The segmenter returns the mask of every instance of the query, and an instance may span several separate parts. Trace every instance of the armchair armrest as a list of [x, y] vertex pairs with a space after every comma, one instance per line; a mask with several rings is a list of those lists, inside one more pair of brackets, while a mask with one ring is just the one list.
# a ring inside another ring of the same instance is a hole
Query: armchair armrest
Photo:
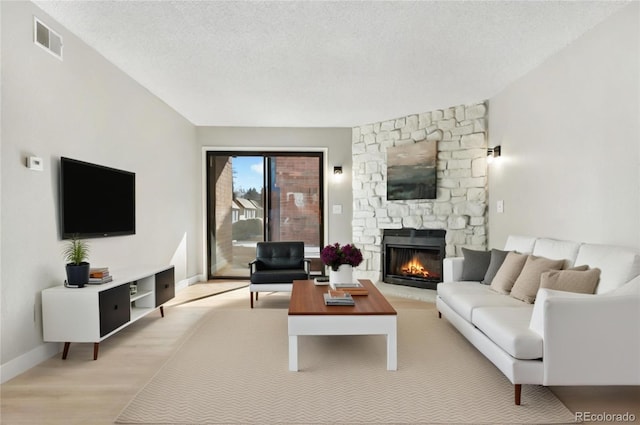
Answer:
[[460, 281], [462, 276], [464, 257], [447, 257], [443, 259], [443, 282]]
[[251, 275], [256, 271], [257, 259], [255, 259], [248, 263], [249, 271], [250, 275]]
[[571, 293], [540, 288], [532, 317], [532, 329], [536, 320], [538, 333], [542, 324], [544, 374], [543, 385], [640, 385], [640, 297], [636, 294], [614, 295], [593, 295]]

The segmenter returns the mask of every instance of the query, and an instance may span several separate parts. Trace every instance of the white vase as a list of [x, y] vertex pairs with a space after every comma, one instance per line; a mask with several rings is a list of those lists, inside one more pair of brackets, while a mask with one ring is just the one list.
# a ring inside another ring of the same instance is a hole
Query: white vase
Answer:
[[329, 274], [329, 279], [330, 283], [354, 283], [353, 276], [353, 266], [346, 264], [342, 264], [344, 265], [340, 265], [337, 271], [330, 269]]

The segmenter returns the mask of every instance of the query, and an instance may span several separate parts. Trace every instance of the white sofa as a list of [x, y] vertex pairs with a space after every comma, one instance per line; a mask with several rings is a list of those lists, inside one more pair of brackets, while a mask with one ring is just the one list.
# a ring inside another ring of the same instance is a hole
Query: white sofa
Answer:
[[448, 320], [514, 384], [515, 404], [520, 404], [522, 384], [551, 385], [640, 385], [640, 255], [626, 248], [524, 236], [509, 236], [504, 249], [552, 259], [565, 259], [565, 268], [584, 264], [602, 270], [595, 294], [583, 294], [547, 289], [538, 289], [535, 304], [529, 304], [507, 295], [497, 293], [488, 286], [479, 282], [461, 281], [464, 257], [446, 258], [443, 265], [444, 282], [438, 284], [436, 304], [440, 315]]

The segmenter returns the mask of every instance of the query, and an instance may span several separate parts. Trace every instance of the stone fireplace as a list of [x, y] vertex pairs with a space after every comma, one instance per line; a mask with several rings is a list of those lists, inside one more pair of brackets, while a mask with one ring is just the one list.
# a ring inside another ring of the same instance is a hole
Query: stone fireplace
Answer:
[[391, 229], [384, 229], [381, 258], [382, 270], [382, 278], [383, 282], [436, 290], [437, 283], [442, 281], [442, 261], [445, 256], [445, 230]]
[[[487, 104], [483, 103], [457, 106], [355, 127], [352, 131], [353, 203], [352, 242], [362, 249], [364, 261], [356, 270], [356, 277], [381, 281], [390, 266], [387, 262], [390, 256], [383, 244], [383, 237], [390, 231], [401, 231], [406, 229], [442, 231], [444, 239], [444, 256], [460, 256], [462, 247], [473, 249], [486, 249], [487, 197]], [[387, 148], [423, 142], [429, 140], [437, 141], [437, 199], [388, 200], [386, 195]], [[413, 278], [404, 280], [402, 284], [419, 282], [420, 287], [435, 287], [433, 270], [427, 279]], [[397, 279], [398, 271], [392, 273]], [[419, 253], [423, 260], [425, 254]]]

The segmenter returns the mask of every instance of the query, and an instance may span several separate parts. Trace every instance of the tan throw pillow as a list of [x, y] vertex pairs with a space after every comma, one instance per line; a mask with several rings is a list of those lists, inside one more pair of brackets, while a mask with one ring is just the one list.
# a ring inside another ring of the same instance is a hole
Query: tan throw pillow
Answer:
[[520, 274], [514, 284], [510, 294], [513, 297], [528, 303], [533, 303], [538, 290], [540, 286], [541, 277], [542, 273], [552, 270], [561, 270], [566, 260], [556, 260], [530, 255], [527, 259]]
[[514, 252], [509, 252], [497, 272], [491, 283], [490, 288], [498, 293], [509, 294], [525, 263], [528, 256], [527, 255]]
[[601, 271], [597, 268], [581, 271], [572, 269], [568, 270], [550, 271], [542, 274], [541, 279], [540, 288], [545, 288], [569, 292], [593, 294], [599, 281]]

